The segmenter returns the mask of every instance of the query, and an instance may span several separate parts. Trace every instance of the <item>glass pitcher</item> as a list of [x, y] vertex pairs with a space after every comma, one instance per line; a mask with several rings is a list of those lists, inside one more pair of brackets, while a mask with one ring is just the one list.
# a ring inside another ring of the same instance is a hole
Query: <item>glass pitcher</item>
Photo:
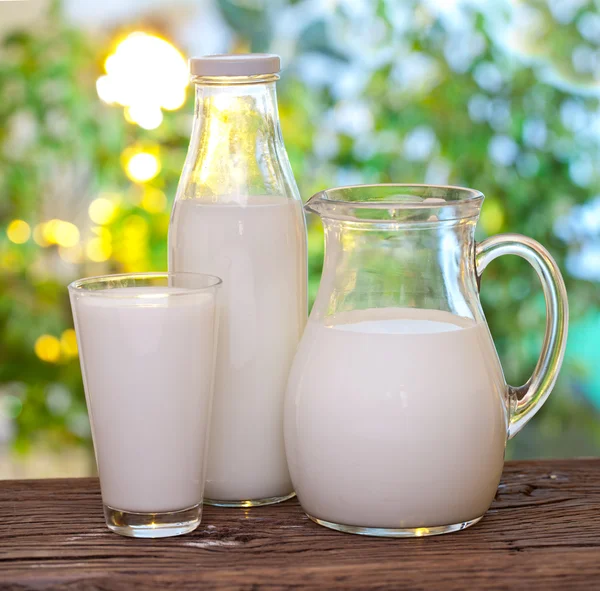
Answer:
[[[483, 200], [481, 192], [455, 187], [417, 185], [374, 185], [330, 189], [312, 196], [305, 208], [322, 216], [325, 232], [325, 262], [319, 291], [290, 373], [285, 404], [285, 439], [289, 468], [297, 495], [307, 515], [319, 524], [345, 532], [396, 537], [432, 535], [461, 530], [479, 521], [491, 504], [501, 477], [506, 441], [516, 434], [539, 409], [553, 389], [563, 358], [567, 338], [568, 310], [564, 283], [556, 263], [542, 246], [530, 238], [514, 234], [496, 235], [477, 245], [473, 236]], [[528, 383], [518, 388], [507, 386], [478, 296], [478, 281], [489, 262], [503, 254], [516, 254], [531, 263], [540, 278], [546, 299], [547, 325], [540, 358]]]

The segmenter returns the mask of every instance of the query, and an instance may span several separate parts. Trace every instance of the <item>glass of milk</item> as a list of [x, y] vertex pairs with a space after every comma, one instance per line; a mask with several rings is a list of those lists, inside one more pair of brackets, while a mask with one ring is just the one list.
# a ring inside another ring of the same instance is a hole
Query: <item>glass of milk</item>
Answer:
[[[524, 236], [509, 234], [495, 236], [476, 244], [475, 229], [484, 196], [478, 191], [455, 187], [392, 184], [348, 187], [323, 191], [310, 199], [305, 208], [322, 216], [325, 232], [325, 260], [320, 288], [290, 372], [285, 407], [285, 442], [290, 473], [299, 500], [307, 514], [319, 524], [345, 532], [392, 537], [433, 535], [460, 530], [480, 520], [493, 500], [502, 472], [506, 442], [537, 412], [552, 390], [561, 365], [567, 338], [568, 308], [564, 283], [556, 263], [542, 245]], [[547, 325], [540, 358], [528, 383], [518, 388], [507, 385], [480, 302], [478, 288], [483, 271], [494, 258], [504, 254], [519, 255], [531, 263], [540, 278], [546, 299]]]
[[124, 536], [150, 538], [180, 535], [194, 530], [200, 523], [203, 499], [212, 398], [218, 324], [218, 302], [221, 280], [216, 276], [188, 273], [146, 273], [86, 278], [68, 285], [76, 331], [84, 385], [107, 525], [113, 531]]

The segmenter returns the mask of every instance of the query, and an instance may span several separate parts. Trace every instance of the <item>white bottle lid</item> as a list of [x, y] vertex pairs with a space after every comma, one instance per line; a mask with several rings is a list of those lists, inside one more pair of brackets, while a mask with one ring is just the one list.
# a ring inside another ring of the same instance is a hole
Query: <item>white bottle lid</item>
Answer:
[[254, 54], [229, 54], [211, 55], [195, 58], [189, 60], [190, 71], [192, 76], [249, 76], [275, 74], [280, 72], [281, 66], [280, 56], [274, 54], [270, 54], [252, 53]]

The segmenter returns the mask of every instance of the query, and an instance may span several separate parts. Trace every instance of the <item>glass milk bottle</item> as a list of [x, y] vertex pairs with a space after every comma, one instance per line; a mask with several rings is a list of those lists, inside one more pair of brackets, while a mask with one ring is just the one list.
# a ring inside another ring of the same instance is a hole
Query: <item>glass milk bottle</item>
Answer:
[[213, 274], [223, 279], [221, 318], [205, 498], [206, 503], [224, 506], [252, 506], [279, 502], [294, 495], [286, 461], [283, 434], [283, 402], [289, 370], [306, 321], [307, 309], [306, 225], [300, 198], [282, 138], [278, 114], [275, 84], [280, 70], [279, 56], [266, 54], [220, 55], [191, 59], [190, 64], [192, 79], [196, 87], [195, 115], [190, 145], [175, 200], [169, 232], [169, 269], [174, 272], [200, 272]]

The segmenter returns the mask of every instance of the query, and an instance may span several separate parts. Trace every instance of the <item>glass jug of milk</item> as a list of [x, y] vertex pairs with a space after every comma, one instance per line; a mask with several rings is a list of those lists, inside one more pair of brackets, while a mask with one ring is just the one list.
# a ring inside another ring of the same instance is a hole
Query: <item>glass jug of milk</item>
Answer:
[[205, 502], [226, 506], [251, 506], [278, 502], [294, 495], [286, 461], [283, 434], [283, 411], [285, 388], [290, 366], [306, 322], [307, 300], [306, 226], [301, 201], [281, 135], [275, 86], [280, 68], [279, 56], [264, 54], [207, 56], [189, 61], [196, 90], [195, 116], [189, 150], [174, 203], [169, 234], [169, 265], [170, 271], [211, 273], [223, 278], [221, 319], [205, 495]]
[[[484, 195], [474, 190], [443, 186], [371, 185], [326, 190], [312, 197], [305, 208], [322, 216], [326, 245], [324, 267], [320, 288], [290, 374], [285, 405], [285, 439], [290, 472], [299, 501], [310, 518], [324, 526], [351, 533], [398, 537], [431, 535], [460, 530], [480, 520], [494, 499], [503, 466], [505, 445], [541, 407], [555, 384], [567, 340], [568, 310], [564, 283], [556, 264], [543, 247], [530, 238], [513, 234], [497, 235], [476, 245], [474, 234]], [[479, 276], [491, 261], [502, 254], [516, 254], [531, 263], [540, 278], [546, 299], [547, 325], [540, 359], [528, 383], [518, 388], [507, 386], [478, 297]]]

